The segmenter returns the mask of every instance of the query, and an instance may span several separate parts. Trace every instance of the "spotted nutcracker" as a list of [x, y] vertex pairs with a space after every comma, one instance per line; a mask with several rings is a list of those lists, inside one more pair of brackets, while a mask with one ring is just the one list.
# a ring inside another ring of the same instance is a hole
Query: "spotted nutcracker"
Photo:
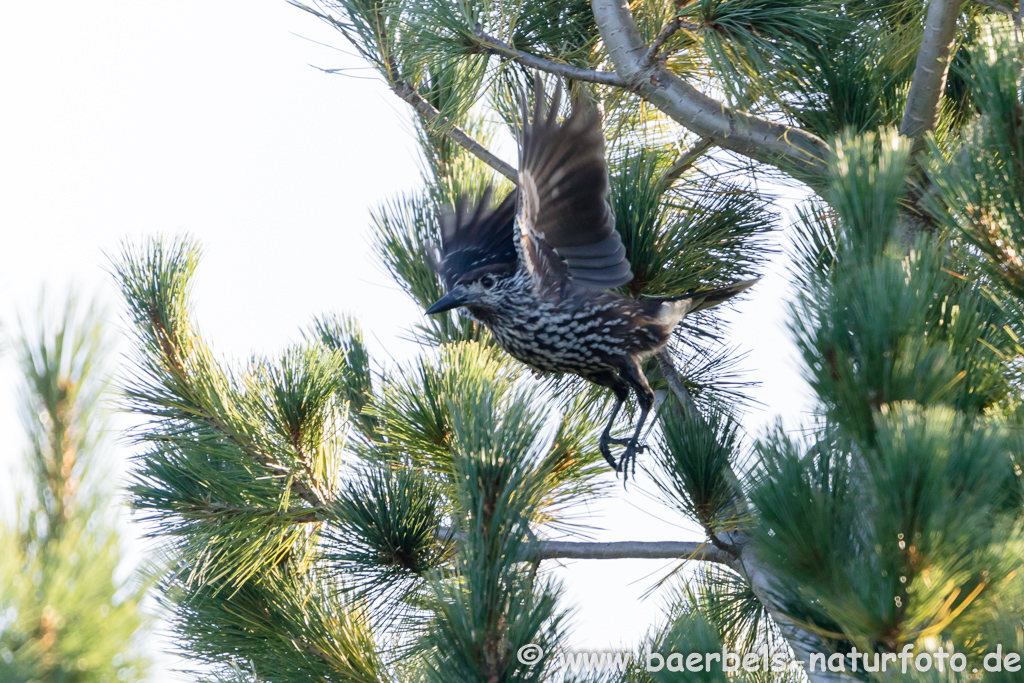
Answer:
[[[666, 346], [671, 333], [685, 315], [713, 306], [749, 288], [756, 279], [675, 298], [634, 299], [611, 291], [634, 278], [607, 199], [608, 183], [600, 118], [594, 107], [582, 101], [575, 101], [571, 115], [559, 124], [560, 85], [545, 113], [544, 94], [538, 78], [532, 124], [524, 102], [518, 190], [511, 192], [497, 208], [489, 210], [490, 190], [470, 209], [465, 197], [441, 218], [441, 244], [432, 261], [447, 287], [447, 294], [425, 311], [431, 315], [458, 307], [490, 330], [498, 344], [513, 357], [541, 372], [572, 373], [613, 391], [617, 400], [599, 442], [601, 453], [616, 472], [626, 473], [635, 460], [640, 433], [655, 397], [641, 369], [641, 361]], [[631, 439], [612, 439], [611, 428], [631, 389], [635, 391], [641, 411]], [[612, 456], [610, 444], [626, 446], [618, 461]]]

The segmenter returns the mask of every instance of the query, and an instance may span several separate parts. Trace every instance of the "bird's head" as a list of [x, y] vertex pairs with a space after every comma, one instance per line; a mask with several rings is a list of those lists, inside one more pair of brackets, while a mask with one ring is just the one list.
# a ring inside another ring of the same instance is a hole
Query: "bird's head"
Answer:
[[461, 278], [449, 289], [448, 293], [426, 310], [427, 314], [441, 313], [457, 307], [467, 307], [473, 309], [493, 310], [501, 307], [507, 296], [512, 280], [511, 273], [496, 269], [490, 269], [485, 272], [471, 274]]

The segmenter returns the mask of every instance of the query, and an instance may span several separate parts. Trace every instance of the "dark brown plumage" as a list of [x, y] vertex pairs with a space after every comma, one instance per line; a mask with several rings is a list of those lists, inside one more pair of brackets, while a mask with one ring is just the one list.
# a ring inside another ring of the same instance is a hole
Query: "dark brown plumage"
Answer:
[[[590, 104], [575, 102], [571, 115], [561, 123], [556, 119], [562, 91], [558, 87], [546, 112], [543, 92], [538, 81], [532, 121], [524, 105], [518, 188], [495, 209], [489, 209], [490, 191], [470, 210], [464, 198], [441, 222], [442, 241], [435, 265], [449, 292], [426, 311], [429, 315], [459, 307], [490, 329], [499, 345], [511, 355], [539, 371], [574, 374], [613, 391], [617, 400], [600, 441], [600, 450], [612, 467], [625, 475], [636, 454], [640, 432], [655, 398], [640, 368], [641, 361], [665, 346], [673, 329], [686, 314], [715, 305], [750, 287], [755, 280], [672, 299], [633, 299], [608, 291], [629, 282], [633, 276], [607, 200], [608, 184], [603, 135], [598, 114]], [[641, 411], [631, 439], [612, 439], [611, 428], [631, 389], [636, 393]], [[626, 446], [618, 461], [611, 454], [611, 443]]]

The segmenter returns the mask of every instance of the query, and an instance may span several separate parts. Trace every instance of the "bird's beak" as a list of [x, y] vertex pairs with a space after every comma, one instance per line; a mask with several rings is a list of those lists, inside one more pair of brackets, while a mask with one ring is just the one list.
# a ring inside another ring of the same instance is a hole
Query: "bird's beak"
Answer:
[[424, 312], [429, 315], [444, 312], [468, 303], [468, 298], [463, 291], [457, 288], [447, 294], [436, 302]]

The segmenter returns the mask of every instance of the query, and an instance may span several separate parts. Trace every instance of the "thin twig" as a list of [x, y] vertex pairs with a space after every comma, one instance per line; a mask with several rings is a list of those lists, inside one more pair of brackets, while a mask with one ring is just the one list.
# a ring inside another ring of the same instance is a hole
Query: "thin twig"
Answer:
[[703, 417], [675, 367], [671, 357], [667, 349], [654, 354], [663, 376], [685, 412], [688, 419], [694, 419], [703, 422]]
[[972, 0], [976, 3], [1012, 17], [1016, 14], [1012, 8], [997, 3], [993, 0]]
[[693, 85], [659, 63], [645, 64], [644, 56], [649, 51], [640, 34], [628, 3], [618, 0], [590, 0], [598, 28], [616, 72], [630, 90], [658, 108], [674, 120], [702, 137], [712, 138], [722, 147], [757, 160], [779, 166], [802, 177], [823, 175], [826, 169], [827, 142], [807, 131], [731, 108], [697, 90]]
[[664, 191], [715, 144], [713, 140], [705, 137], [700, 139], [678, 159], [669, 166], [659, 179], [658, 185]]
[[569, 64], [555, 61], [522, 51], [494, 37], [479, 31], [476, 35], [479, 47], [488, 53], [508, 58], [528, 67], [557, 75], [563, 78], [619, 87], [626, 87], [625, 83], [617, 73], [586, 69]]
[[518, 183], [518, 173], [516, 169], [496, 156], [462, 129], [448, 121], [413, 87], [402, 81], [395, 81], [391, 87], [394, 93], [410, 104], [428, 123], [432, 123], [440, 117], [438, 124], [446, 135], [458, 144], [515, 183]]
[[700, 30], [701, 26], [683, 20], [681, 16], [676, 15], [673, 20], [664, 26], [652, 43], [644, 58], [644, 62], [647, 66], [653, 64], [657, 58], [660, 51], [669, 38], [682, 28], [693, 31]]
[[201, 505], [178, 509], [175, 511], [191, 519], [220, 519], [243, 515], [264, 518], [278, 518], [290, 524], [296, 524], [319, 523], [323, 521], [321, 515], [325, 509], [322, 505], [315, 508], [295, 508], [288, 510], [281, 510], [273, 508], [235, 505], [212, 501]]
[[373, 54], [365, 50], [358, 40], [354, 38], [348, 28], [332, 16], [305, 5], [297, 0], [288, 0], [291, 4], [312, 14], [328, 23], [341, 32], [369, 64], [377, 64], [383, 72], [393, 92], [412, 106], [426, 122], [431, 123], [441, 117], [437, 124], [443, 132], [455, 142], [515, 183], [519, 182], [516, 169], [493, 154], [466, 132], [446, 119], [413, 87], [401, 79], [400, 71], [392, 53], [382, 48], [382, 54]]

